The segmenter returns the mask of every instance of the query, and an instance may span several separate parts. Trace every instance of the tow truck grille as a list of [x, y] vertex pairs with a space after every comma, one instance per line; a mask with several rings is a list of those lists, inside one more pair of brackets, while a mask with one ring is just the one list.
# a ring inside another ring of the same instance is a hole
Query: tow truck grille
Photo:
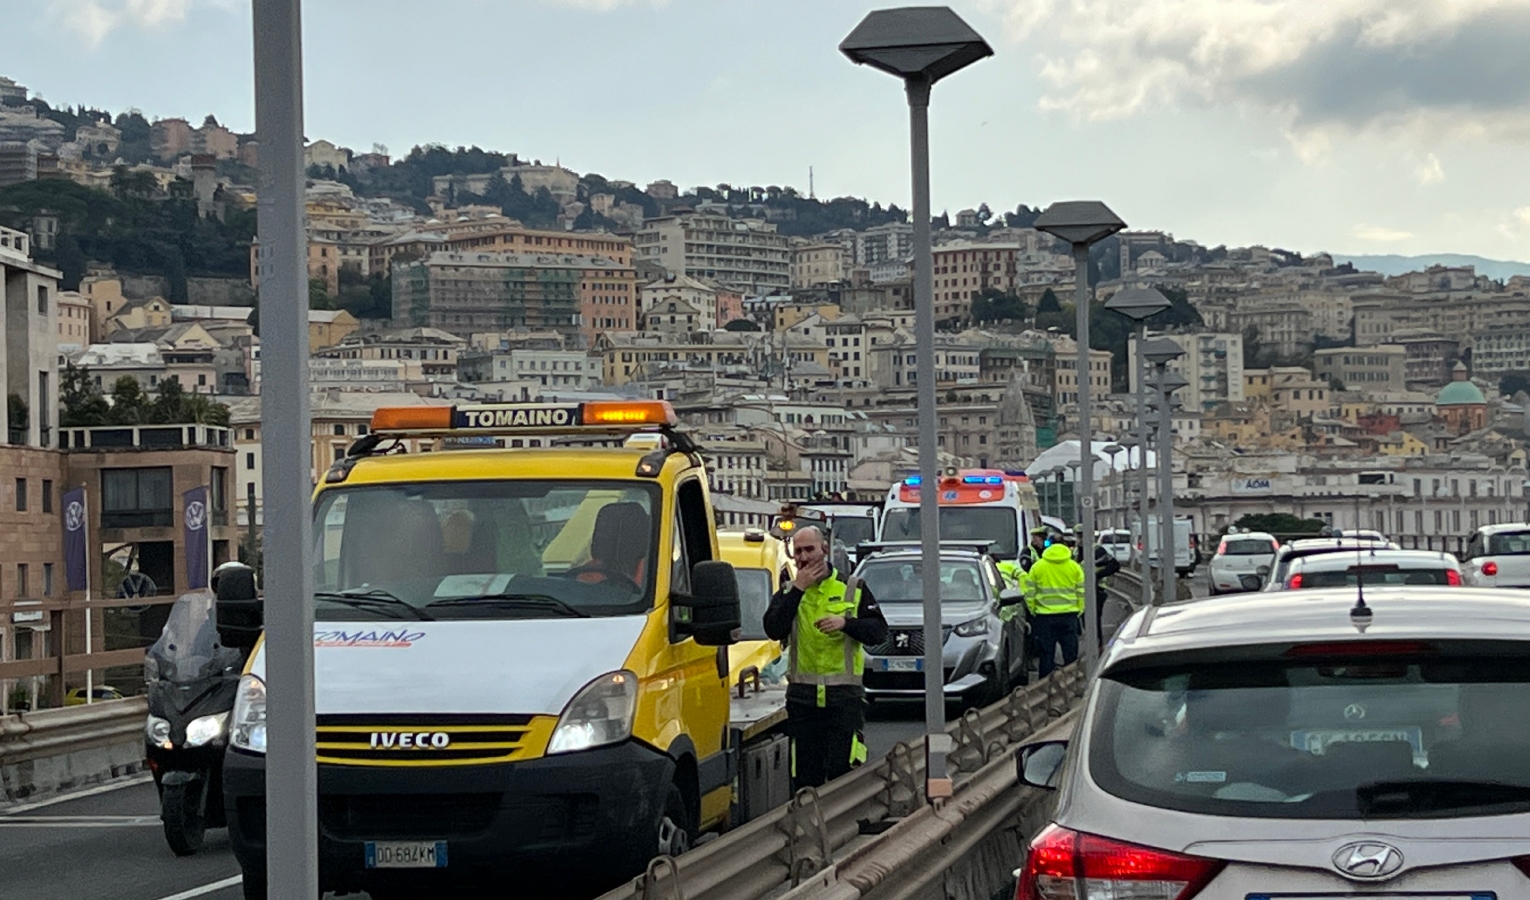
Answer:
[[319, 716], [317, 731], [317, 750], [319, 763], [360, 766], [445, 766], [506, 762], [542, 755], [556, 720], [547, 716], [342, 716]]

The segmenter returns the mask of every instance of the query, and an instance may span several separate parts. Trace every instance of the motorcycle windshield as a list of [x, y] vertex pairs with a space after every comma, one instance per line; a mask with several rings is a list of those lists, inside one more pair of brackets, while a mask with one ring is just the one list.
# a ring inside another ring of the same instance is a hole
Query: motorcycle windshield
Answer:
[[182, 596], [175, 602], [160, 636], [146, 653], [155, 665], [148, 667], [152, 672], [157, 665], [158, 681], [178, 685], [188, 685], [201, 681], [221, 677], [231, 668], [237, 674], [244, 658], [239, 650], [219, 645], [214, 610], [214, 595], [206, 591], [196, 591]]

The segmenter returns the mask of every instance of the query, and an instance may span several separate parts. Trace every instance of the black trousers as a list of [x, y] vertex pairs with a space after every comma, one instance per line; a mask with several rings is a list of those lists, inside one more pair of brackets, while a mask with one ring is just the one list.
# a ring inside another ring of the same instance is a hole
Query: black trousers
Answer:
[[1055, 660], [1057, 649], [1061, 647], [1064, 666], [1073, 663], [1079, 656], [1080, 617], [1077, 613], [1036, 615], [1032, 617], [1032, 633], [1038, 655], [1038, 678], [1044, 678], [1052, 672], [1057, 665]]
[[858, 745], [863, 744], [866, 703], [862, 695], [848, 698], [832, 698], [826, 706], [820, 707], [813, 703], [787, 699], [788, 730], [792, 740], [793, 785], [795, 789], [820, 786], [828, 781], [848, 773], [858, 762], [854, 759]]

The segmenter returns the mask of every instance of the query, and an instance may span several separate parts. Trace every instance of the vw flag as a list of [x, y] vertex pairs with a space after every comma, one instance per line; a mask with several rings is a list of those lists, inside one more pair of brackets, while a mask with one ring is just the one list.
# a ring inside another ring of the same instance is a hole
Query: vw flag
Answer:
[[208, 489], [205, 485], [183, 493], [183, 533], [187, 578], [187, 590], [194, 590], [209, 587], [209, 511], [207, 507]]
[[67, 589], [71, 591], [88, 591], [87, 524], [84, 487], [62, 493], [63, 521], [63, 546]]

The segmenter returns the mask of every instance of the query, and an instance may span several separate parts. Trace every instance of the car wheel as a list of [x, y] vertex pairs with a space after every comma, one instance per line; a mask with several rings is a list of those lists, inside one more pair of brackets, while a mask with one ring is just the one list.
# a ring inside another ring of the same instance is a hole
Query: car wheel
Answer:
[[692, 828], [691, 819], [684, 793], [677, 784], [672, 783], [668, 786], [665, 796], [663, 809], [657, 823], [656, 834], [655, 856], [665, 856], [678, 857], [692, 846]]

